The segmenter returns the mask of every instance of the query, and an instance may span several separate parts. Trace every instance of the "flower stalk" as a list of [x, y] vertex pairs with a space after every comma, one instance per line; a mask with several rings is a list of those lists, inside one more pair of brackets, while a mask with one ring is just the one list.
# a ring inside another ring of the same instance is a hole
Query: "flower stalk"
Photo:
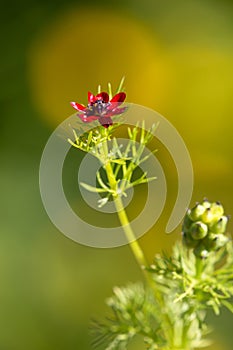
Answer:
[[74, 140], [68, 140], [72, 145], [82, 151], [88, 152], [98, 159], [106, 176], [102, 176], [99, 170], [96, 175], [99, 186], [95, 187], [85, 183], [80, 184], [88, 191], [98, 193], [103, 197], [99, 201], [99, 207], [107, 204], [110, 199], [114, 202], [119, 221], [136, 260], [143, 272], [145, 279], [145, 286], [140, 283], [135, 283], [123, 288], [115, 287], [113, 296], [106, 301], [112, 312], [112, 317], [103, 323], [95, 322], [95, 328], [96, 334], [94, 344], [95, 348], [104, 343], [106, 350], [114, 350], [127, 349], [128, 344], [135, 335], [142, 336], [147, 350], [192, 350], [208, 346], [209, 342], [205, 336], [209, 330], [206, 324], [206, 311], [211, 308], [218, 316], [222, 305], [233, 312], [233, 306], [229, 299], [233, 296], [233, 244], [226, 232], [228, 217], [224, 213], [224, 209], [221, 203], [204, 200], [187, 211], [182, 226], [182, 241], [175, 244], [172, 255], [169, 257], [164, 254], [155, 256], [153, 263], [149, 265], [130, 224], [122, 199], [130, 188], [156, 179], [156, 177], [148, 178], [146, 173], [134, 179], [135, 170], [156, 151], [151, 152], [149, 156], [144, 156], [144, 149], [151, 140], [157, 125], [153, 125], [147, 132], [144, 121], [133, 128], [128, 128], [128, 144], [122, 149], [113, 134], [118, 125], [112, 122], [128, 109], [124, 106], [118, 107], [124, 102], [126, 95], [122, 90], [122, 82], [114, 97], [110, 83], [108, 93], [102, 92], [100, 86], [97, 95], [88, 92], [88, 106], [74, 102], [70, 103], [78, 111], [77, 116], [84, 123], [95, 123], [92, 130], [79, 137], [74, 129]]
[[123, 206], [122, 200], [120, 196], [117, 196], [114, 200], [118, 216], [121, 224], [129, 243], [131, 249], [139, 265], [142, 269], [144, 272], [145, 270], [144, 268], [148, 266], [145, 256], [142, 249], [137, 241], [133, 231], [130, 224], [126, 213]]
[[116, 210], [119, 220], [127, 238], [130, 247], [132, 251], [137, 262], [144, 273], [147, 274], [144, 268], [149, 265], [146, 260], [145, 256], [135, 236], [129, 221], [122, 201], [121, 196], [122, 189], [121, 188], [118, 194], [118, 182], [114, 174], [112, 167], [111, 162], [108, 158], [108, 146], [107, 142], [103, 142], [103, 148], [105, 156], [105, 162], [104, 167], [106, 171], [107, 176], [110, 187], [115, 193], [113, 197]]

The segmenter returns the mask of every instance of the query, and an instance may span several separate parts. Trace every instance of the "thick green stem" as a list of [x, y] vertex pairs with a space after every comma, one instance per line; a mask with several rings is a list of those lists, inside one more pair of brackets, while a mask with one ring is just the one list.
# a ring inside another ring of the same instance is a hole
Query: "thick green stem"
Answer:
[[196, 278], [198, 281], [201, 277], [203, 269], [203, 260], [201, 258], [197, 257], [196, 258]]

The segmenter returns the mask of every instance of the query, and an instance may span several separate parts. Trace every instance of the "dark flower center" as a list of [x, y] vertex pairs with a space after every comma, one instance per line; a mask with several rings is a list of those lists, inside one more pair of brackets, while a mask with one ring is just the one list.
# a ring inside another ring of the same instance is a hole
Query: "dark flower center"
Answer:
[[101, 99], [99, 99], [96, 101], [88, 104], [88, 110], [86, 112], [87, 116], [92, 115], [101, 116], [99, 117], [105, 116], [108, 111], [108, 109], [106, 109], [110, 106], [110, 102], [105, 102]]

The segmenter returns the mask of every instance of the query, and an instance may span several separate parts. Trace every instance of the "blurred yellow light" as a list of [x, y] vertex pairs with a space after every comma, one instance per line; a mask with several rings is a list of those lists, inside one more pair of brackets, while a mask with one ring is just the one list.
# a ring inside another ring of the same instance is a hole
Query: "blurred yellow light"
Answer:
[[113, 84], [113, 88], [116, 88], [122, 76], [126, 75], [127, 101], [154, 107], [160, 104], [162, 100], [165, 100], [167, 80], [169, 70], [166, 64], [165, 56], [155, 37], [151, 35], [140, 23], [120, 13], [96, 9], [81, 9], [74, 8], [52, 24], [34, 44], [30, 52], [30, 78], [32, 95], [39, 111], [50, 124], [56, 125], [75, 111], [69, 106], [69, 102], [74, 100], [85, 104], [87, 100], [87, 90], [95, 92], [98, 84], [102, 84], [102, 89], [105, 90], [109, 81]]
[[[176, 78], [171, 81], [173, 94], [170, 97], [169, 104], [173, 106], [173, 110], [178, 109], [181, 116], [184, 118], [185, 122], [190, 121], [192, 126], [199, 125], [199, 134], [194, 136], [201, 137], [205, 140], [207, 135], [215, 132], [216, 136], [225, 128], [224, 123], [232, 119], [230, 117], [232, 109], [232, 81], [233, 67], [232, 63], [233, 53], [224, 50], [220, 47], [203, 46], [198, 44], [190, 46], [188, 42], [176, 45], [175, 47], [170, 49], [169, 56], [172, 62], [172, 68], [176, 73]], [[194, 128], [190, 128], [191, 133]]]

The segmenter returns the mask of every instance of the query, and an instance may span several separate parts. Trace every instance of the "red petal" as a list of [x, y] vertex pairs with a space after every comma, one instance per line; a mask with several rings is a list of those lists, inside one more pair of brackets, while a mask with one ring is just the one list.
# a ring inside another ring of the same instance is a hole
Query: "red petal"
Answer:
[[109, 101], [112, 102], [116, 102], [120, 103], [124, 102], [125, 98], [126, 98], [126, 94], [123, 92], [121, 92], [117, 94]]
[[78, 117], [84, 122], [86, 122], [86, 115], [84, 114], [77, 114]]
[[99, 119], [99, 117], [94, 115], [93, 115], [86, 117], [86, 120], [89, 122], [91, 122]]
[[95, 96], [90, 92], [88, 90], [88, 102], [91, 103], [95, 102], [96, 100]]
[[98, 117], [94, 116], [88, 116], [88, 117], [84, 114], [78, 114], [78, 116], [83, 122], [88, 123], [96, 120], [99, 119]]
[[98, 94], [97, 93], [96, 98], [100, 97], [103, 101], [103, 102], [107, 103], [109, 101], [109, 97], [108, 93], [104, 92], [102, 92]]
[[79, 111], [82, 111], [87, 108], [83, 105], [75, 102], [70, 102], [71, 106], [75, 109]]
[[127, 110], [127, 107], [123, 107], [121, 108], [117, 108], [109, 110], [107, 114], [108, 116], [112, 116], [122, 114]]

